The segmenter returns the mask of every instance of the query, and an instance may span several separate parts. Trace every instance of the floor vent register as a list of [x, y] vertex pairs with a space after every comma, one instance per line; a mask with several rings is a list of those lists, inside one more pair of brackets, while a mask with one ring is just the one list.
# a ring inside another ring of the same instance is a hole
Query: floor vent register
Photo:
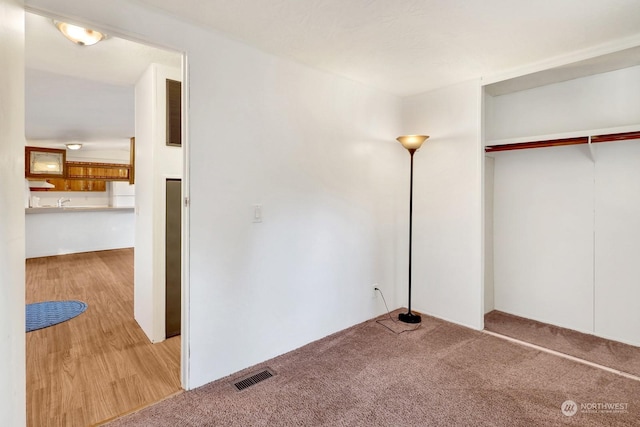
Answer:
[[241, 391], [247, 388], [276, 375], [270, 369], [266, 369], [254, 374], [253, 374], [238, 381], [234, 383], [235, 386], [238, 391]]

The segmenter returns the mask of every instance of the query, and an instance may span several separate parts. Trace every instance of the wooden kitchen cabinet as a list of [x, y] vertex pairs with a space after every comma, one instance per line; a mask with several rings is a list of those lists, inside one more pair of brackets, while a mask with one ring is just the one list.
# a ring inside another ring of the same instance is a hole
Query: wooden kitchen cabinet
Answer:
[[[65, 161], [64, 166], [65, 175], [60, 177], [46, 177], [46, 181], [56, 187], [52, 188], [37, 188], [31, 187], [31, 191], [96, 191], [94, 192], [106, 191], [106, 181], [123, 181], [132, 182], [133, 175], [133, 168], [130, 164]], [[25, 176], [29, 176], [27, 172]]]
[[77, 180], [66, 180], [68, 184], [69, 190], [66, 191], [106, 191], [106, 181], [88, 180]]
[[117, 181], [129, 181], [131, 166], [127, 164], [102, 163], [67, 161], [66, 163], [67, 179], [94, 180]]
[[56, 187], [52, 188], [31, 188], [31, 191], [53, 191], [57, 192], [64, 191], [86, 191], [101, 192], [106, 191], [106, 181], [94, 180], [67, 179], [55, 178], [50, 178], [45, 180]]

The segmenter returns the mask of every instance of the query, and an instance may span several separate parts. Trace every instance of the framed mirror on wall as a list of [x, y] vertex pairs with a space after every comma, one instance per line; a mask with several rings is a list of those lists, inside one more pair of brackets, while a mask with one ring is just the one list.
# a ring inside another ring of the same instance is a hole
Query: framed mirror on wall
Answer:
[[25, 147], [25, 177], [38, 178], [65, 178], [66, 149], [54, 149], [35, 147]]

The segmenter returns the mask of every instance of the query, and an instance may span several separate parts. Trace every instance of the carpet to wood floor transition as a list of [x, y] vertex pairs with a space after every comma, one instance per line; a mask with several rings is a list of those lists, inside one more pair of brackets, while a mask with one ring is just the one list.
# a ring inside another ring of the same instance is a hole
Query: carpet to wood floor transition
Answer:
[[[426, 316], [418, 329], [401, 334], [393, 333], [410, 326], [394, 324], [384, 316], [329, 336], [298, 349], [194, 390], [182, 393], [138, 412], [113, 421], [109, 427], [144, 426], [456, 426], [553, 426], [557, 425], [594, 426], [637, 426], [640, 418], [640, 382], [477, 331]], [[268, 366], [276, 375], [238, 392], [234, 382]], [[391, 331], [381, 323], [391, 325]]]

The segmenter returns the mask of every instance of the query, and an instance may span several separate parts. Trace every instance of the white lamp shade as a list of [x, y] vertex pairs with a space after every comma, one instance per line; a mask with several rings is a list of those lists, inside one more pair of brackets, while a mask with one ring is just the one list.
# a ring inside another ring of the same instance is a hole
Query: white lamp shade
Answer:
[[399, 136], [397, 139], [406, 149], [411, 150], [411, 149], [415, 150], [419, 149], [425, 140], [430, 137], [426, 135], [406, 135], [404, 136]]

